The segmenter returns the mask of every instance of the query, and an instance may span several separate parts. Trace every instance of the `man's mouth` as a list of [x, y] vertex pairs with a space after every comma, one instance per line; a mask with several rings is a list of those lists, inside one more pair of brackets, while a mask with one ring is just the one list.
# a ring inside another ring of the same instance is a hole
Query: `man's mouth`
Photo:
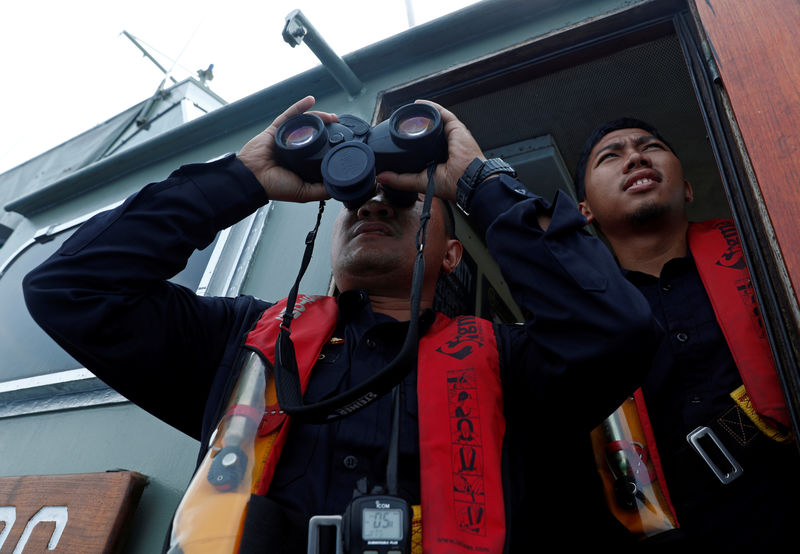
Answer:
[[365, 222], [356, 227], [353, 234], [354, 236], [365, 235], [365, 234], [383, 236], [392, 236], [393, 234], [390, 227], [388, 225], [378, 222]]
[[623, 191], [625, 191], [634, 193], [651, 189], [653, 186], [659, 182], [658, 176], [654, 174], [644, 175], [636, 176], [626, 181], [623, 187]]

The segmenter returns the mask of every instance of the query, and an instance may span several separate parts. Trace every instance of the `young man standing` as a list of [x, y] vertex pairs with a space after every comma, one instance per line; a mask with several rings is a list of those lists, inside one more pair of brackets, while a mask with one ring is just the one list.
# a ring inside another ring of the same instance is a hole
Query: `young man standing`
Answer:
[[[680, 160], [654, 127], [637, 119], [620, 119], [600, 126], [585, 143], [575, 175], [580, 211], [601, 230], [629, 281], [643, 293], [666, 332], [642, 389], [672, 502], [676, 512], [682, 540], [721, 551], [782, 543], [794, 536], [794, 523], [800, 514], [798, 472], [800, 459], [790, 435], [790, 421], [733, 222], [725, 220], [689, 223], [685, 208], [693, 198], [693, 188], [684, 176]], [[712, 458], [707, 464], [689, 439], [700, 441], [701, 449]]]

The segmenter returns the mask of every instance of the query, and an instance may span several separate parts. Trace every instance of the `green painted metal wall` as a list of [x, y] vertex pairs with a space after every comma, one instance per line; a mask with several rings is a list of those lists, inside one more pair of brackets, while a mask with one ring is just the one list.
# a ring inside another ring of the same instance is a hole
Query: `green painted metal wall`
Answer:
[[55, 474], [90, 473], [121, 469], [136, 471], [149, 477], [131, 526], [124, 551], [143, 554], [159, 552], [172, 515], [190, 478], [198, 447], [197, 441], [173, 429], [130, 403], [112, 406], [70, 410], [2, 419], [0, 423], [0, 476]]

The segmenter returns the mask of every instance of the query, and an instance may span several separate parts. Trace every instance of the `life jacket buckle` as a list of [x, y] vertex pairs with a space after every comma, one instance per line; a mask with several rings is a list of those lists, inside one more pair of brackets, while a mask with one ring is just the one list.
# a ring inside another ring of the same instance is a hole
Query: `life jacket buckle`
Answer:
[[[731, 454], [714, 432], [713, 430], [706, 426], [699, 426], [687, 435], [687, 440], [698, 453], [722, 484], [726, 485], [741, 476], [743, 472], [743, 468]], [[723, 461], [728, 463], [728, 467], [719, 467]], [[716, 447], [716, 451], [706, 448], [712, 446]]]

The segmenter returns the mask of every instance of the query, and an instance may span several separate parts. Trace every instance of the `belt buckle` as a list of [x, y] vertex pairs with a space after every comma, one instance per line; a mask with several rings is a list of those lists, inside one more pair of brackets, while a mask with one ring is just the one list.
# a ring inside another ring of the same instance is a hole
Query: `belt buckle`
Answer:
[[[721, 483], [726, 485], [741, 476], [743, 472], [743, 468], [724, 446], [713, 430], [706, 426], [699, 426], [687, 435], [688, 441], [710, 468]], [[728, 471], [721, 469], [699, 441], [705, 437], [709, 437], [718, 450], [724, 457], [730, 466]]]

